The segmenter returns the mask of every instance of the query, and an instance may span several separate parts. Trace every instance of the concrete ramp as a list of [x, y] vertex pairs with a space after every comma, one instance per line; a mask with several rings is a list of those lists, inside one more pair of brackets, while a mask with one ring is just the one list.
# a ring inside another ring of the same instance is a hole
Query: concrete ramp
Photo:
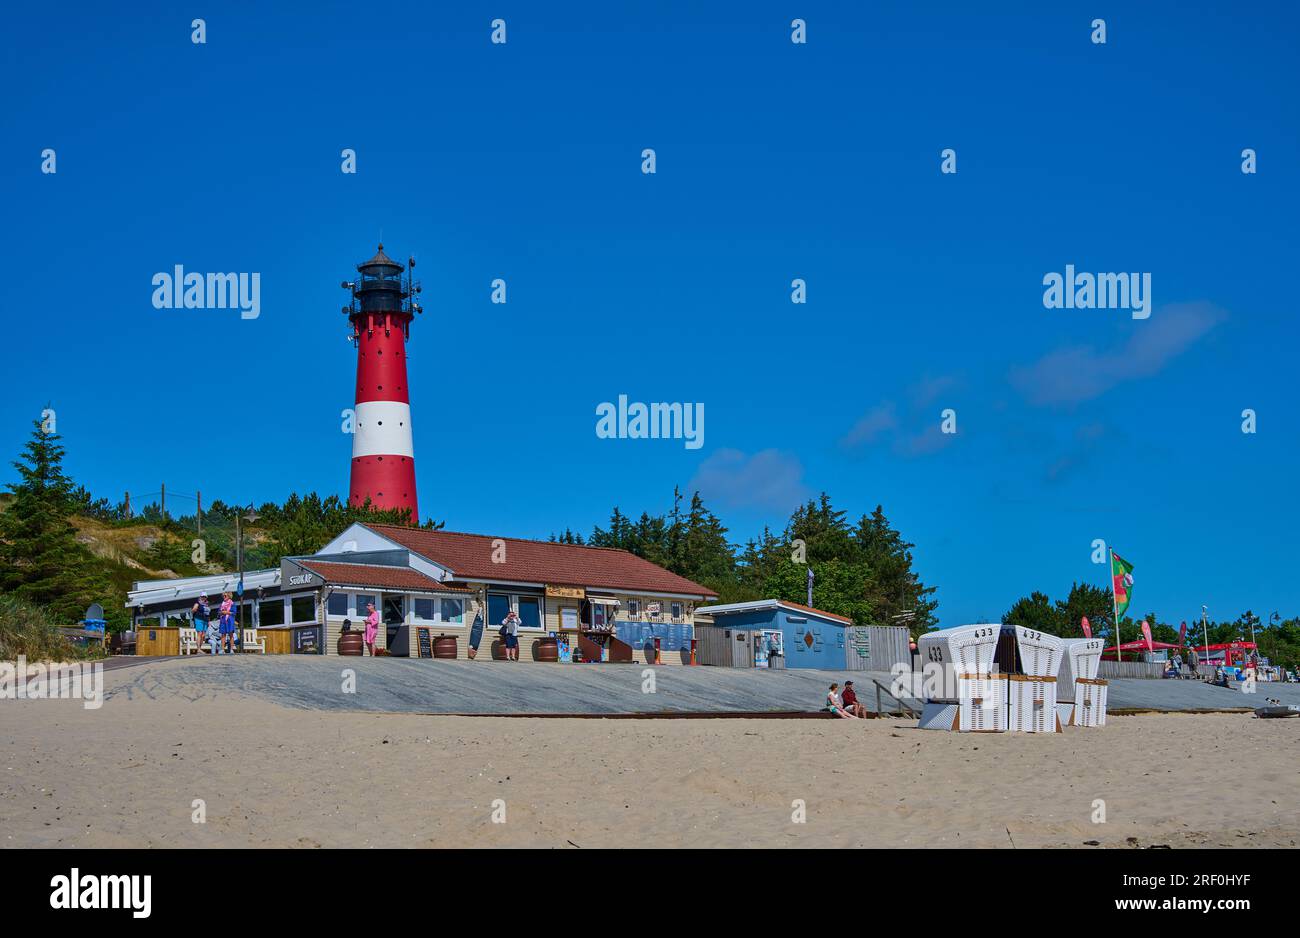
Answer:
[[[812, 713], [821, 710], [829, 683], [853, 679], [861, 702], [871, 711], [877, 703], [872, 677], [889, 687], [890, 675], [878, 672], [782, 671], [675, 666], [579, 665], [414, 659], [244, 655], [158, 660], [105, 673], [107, 705], [139, 695], [201, 701], [208, 695], [241, 693], [299, 709], [486, 715], [578, 715]], [[1145, 709], [1180, 711], [1227, 709], [1252, 710], [1270, 696], [1300, 705], [1300, 685], [1258, 685], [1254, 695], [1188, 681], [1118, 680], [1111, 682], [1110, 710]], [[882, 694], [884, 711], [897, 710], [896, 702]]]

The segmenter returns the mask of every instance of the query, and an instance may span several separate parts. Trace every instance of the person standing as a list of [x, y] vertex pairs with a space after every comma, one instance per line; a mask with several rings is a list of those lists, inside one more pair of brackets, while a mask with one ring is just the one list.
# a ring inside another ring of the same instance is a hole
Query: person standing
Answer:
[[512, 661], [518, 661], [518, 631], [520, 619], [516, 612], [512, 609], [508, 613], [502, 623], [501, 636], [505, 653], [505, 660]]
[[223, 600], [219, 608], [219, 631], [225, 654], [235, 654], [235, 636], [236, 630], [234, 610], [234, 605], [231, 592], [227, 591], [223, 593]]
[[375, 646], [379, 625], [380, 616], [373, 602], [367, 604], [367, 613], [364, 640], [365, 644], [369, 651], [371, 656], [375, 656]]
[[[206, 593], [201, 593], [192, 607], [191, 611], [193, 624], [196, 635], [196, 642], [200, 647], [207, 639], [211, 614], [211, 610]], [[214, 645], [211, 653], [217, 653]]]

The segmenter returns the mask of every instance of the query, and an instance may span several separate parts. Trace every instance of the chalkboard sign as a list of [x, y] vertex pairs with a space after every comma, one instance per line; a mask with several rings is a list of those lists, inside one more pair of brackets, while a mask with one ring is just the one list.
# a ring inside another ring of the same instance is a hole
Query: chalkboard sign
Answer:
[[417, 627], [417, 645], [419, 658], [432, 658], [433, 654], [431, 634], [431, 630], [426, 627]]
[[293, 653], [300, 654], [322, 654], [322, 643], [321, 626], [318, 624], [310, 626], [293, 629]]

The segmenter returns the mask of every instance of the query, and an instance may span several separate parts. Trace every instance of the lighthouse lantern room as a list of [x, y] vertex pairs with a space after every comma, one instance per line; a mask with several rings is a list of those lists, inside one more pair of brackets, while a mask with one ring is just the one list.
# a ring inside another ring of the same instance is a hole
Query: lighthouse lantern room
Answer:
[[385, 255], [382, 242], [373, 258], [357, 266], [359, 281], [344, 281], [342, 286], [351, 292], [351, 304], [342, 308], [352, 326], [351, 339], [358, 353], [354, 428], [349, 503], [360, 506], [368, 499], [374, 507], [385, 509], [410, 509], [412, 524], [418, 521], [411, 415], [405, 349], [413, 317], [423, 311], [416, 299], [421, 287], [411, 278], [415, 260], [409, 259], [405, 279], [403, 266]]

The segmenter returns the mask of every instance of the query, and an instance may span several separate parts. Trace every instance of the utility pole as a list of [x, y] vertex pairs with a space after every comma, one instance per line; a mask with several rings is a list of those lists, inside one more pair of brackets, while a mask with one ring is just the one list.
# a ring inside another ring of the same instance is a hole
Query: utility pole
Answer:
[[197, 533], [201, 538], [202, 532], [202, 508], [201, 491], [196, 492], [197, 510]]
[[125, 492], [124, 505], [124, 510], [126, 518], [131, 518], [132, 514], [129, 491]]
[[162, 483], [160, 493], [160, 510], [163, 520], [166, 520], [165, 487], [165, 483]]

